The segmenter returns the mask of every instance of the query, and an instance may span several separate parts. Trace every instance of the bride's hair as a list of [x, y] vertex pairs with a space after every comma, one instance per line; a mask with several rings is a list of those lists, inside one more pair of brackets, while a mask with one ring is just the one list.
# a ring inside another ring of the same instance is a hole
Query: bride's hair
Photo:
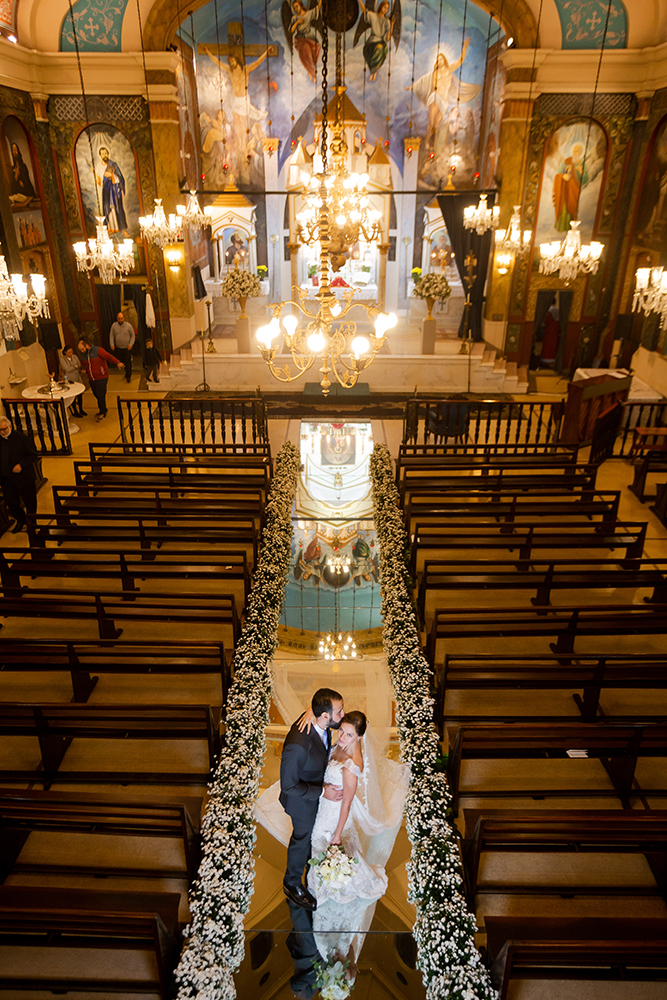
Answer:
[[343, 721], [354, 726], [357, 736], [361, 737], [365, 734], [367, 726], [367, 719], [364, 713], [360, 711], [353, 711], [345, 713]]

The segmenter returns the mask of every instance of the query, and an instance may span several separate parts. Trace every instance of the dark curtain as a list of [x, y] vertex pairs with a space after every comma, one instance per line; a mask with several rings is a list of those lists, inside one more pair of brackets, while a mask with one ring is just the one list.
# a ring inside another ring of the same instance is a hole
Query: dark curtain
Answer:
[[[437, 197], [455, 257], [455, 262], [465, 290], [466, 288], [464, 279], [466, 275], [465, 260], [468, 252], [472, 251], [477, 260], [475, 271], [476, 277], [470, 294], [471, 304], [469, 321], [472, 339], [477, 342], [483, 340], [482, 327], [482, 317], [485, 288], [489, 257], [493, 243], [493, 230], [489, 229], [482, 237], [474, 231], [463, 227], [463, 210], [470, 205], [478, 205], [480, 191], [446, 193]], [[494, 207], [496, 191], [487, 191], [487, 206]], [[466, 334], [465, 309], [459, 329], [459, 337], [464, 338]]]
[[99, 339], [100, 345], [108, 349], [108, 339], [111, 326], [116, 320], [117, 315], [121, 310], [121, 292], [120, 285], [116, 285], [96, 284], [96, 290], [100, 309], [101, 321], [101, 329], [99, 332]]
[[538, 332], [545, 320], [551, 306], [556, 300], [557, 290], [551, 289], [539, 289], [537, 293], [536, 307], [534, 321], [534, 335]]
[[560, 333], [557, 353], [556, 358], [556, 370], [562, 373], [564, 366], [564, 357], [568, 322], [574, 296], [573, 290], [559, 290], [558, 295], [558, 301]]
[[192, 275], [194, 290], [194, 296], [197, 301], [206, 298], [207, 292], [201, 275], [201, 271], [198, 264], [194, 264], [192, 267]]
[[145, 320], [146, 312], [145, 304], [146, 302], [146, 292], [141, 284], [132, 284], [128, 283], [123, 285], [123, 296], [126, 301], [131, 300], [133, 301], [137, 314], [137, 334], [142, 349], [147, 335], [147, 329]]

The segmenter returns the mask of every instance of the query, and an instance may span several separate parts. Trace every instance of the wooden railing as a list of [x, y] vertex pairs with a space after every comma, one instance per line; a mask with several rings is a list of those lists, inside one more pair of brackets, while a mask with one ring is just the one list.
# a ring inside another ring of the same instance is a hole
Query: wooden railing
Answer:
[[33, 438], [35, 447], [39, 455], [62, 454], [73, 454], [66, 406], [64, 400], [34, 400], [19, 398], [2, 400], [5, 413], [15, 429]]
[[508, 445], [523, 446], [527, 453], [539, 446], [558, 444], [563, 412], [563, 402], [544, 402], [418, 398], [407, 400], [404, 418], [403, 445], [446, 443], [492, 445]]
[[667, 426], [667, 401], [647, 403], [634, 403], [629, 401], [622, 404], [623, 411], [619, 430], [614, 449], [614, 457], [627, 457], [632, 446], [635, 427], [662, 427]]
[[256, 452], [258, 446], [269, 447], [265, 401], [258, 397], [192, 397], [159, 400], [136, 398], [119, 398], [117, 402], [122, 440], [128, 443], [187, 443], [216, 445], [221, 451], [239, 454]]

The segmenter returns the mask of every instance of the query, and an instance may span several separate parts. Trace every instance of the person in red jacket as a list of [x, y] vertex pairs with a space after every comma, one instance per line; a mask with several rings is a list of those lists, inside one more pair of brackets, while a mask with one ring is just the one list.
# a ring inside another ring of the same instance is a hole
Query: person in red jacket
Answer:
[[99, 422], [107, 416], [106, 395], [109, 372], [108, 364], [110, 363], [118, 366], [121, 370], [126, 366], [103, 348], [92, 344], [82, 338], [78, 342], [78, 349], [82, 356], [82, 367], [89, 380], [91, 389], [97, 401], [99, 411], [96, 418]]

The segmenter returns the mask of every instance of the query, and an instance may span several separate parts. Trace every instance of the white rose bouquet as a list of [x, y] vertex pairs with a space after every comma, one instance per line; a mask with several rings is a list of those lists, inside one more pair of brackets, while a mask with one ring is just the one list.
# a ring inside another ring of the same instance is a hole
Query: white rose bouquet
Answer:
[[320, 885], [334, 890], [342, 888], [352, 877], [354, 873], [354, 867], [358, 862], [358, 858], [350, 858], [339, 845], [330, 845], [327, 849], [309, 860], [308, 864], [315, 869]]
[[436, 300], [443, 300], [447, 298], [451, 295], [451, 288], [445, 276], [433, 273], [429, 273], [424, 275], [414, 282], [414, 296], [423, 299], [430, 298]]
[[230, 298], [251, 297], [257, 297], [261, 295], [261, 286], [260, 279], [249, 271], [236, 268], [229, 271], [224, 280], [221, 287], [222, 295]]
[[314, 967], [317, 971], [316, 988], [320, 990], [320, 997], [324, 1000], [346, 1000], [349, 996], [355, 981], [346, 973], [350, 961], [342, 961], [337, 955], [330, 955], [326, 962], [314, 963]]

